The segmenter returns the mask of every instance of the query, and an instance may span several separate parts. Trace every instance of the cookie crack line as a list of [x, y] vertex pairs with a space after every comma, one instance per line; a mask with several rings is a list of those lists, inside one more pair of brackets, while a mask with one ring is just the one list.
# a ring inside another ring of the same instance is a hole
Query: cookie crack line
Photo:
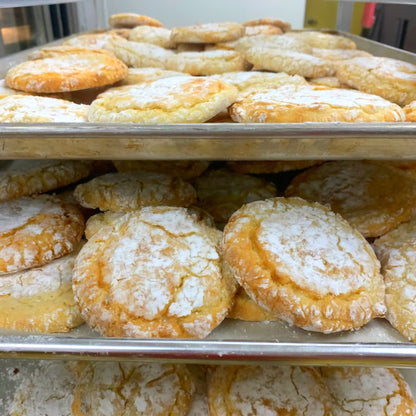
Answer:
[[296, 383], [295, 382], [294, 377], [295, 379], [294, 373], [296, 370], [296, 369], [292, 367], [291, 370], [290, 375], [290, 379], [293, 386], [296, 392], [297, 396], [301, 397], [305, 402], [306, 406], [306, 407], [303, 413], [301, 413], [305, 416], [309, 415], [308, 414], [308, 401], [306, 397], [301, 394]]
[[152, 223], [142, 219], [141, 222], [152, 228], [156, 228], [161, 230], [166, 233], [166, 234], [172, 238], [181, 237], [189, 237], [195, 235], [201, 235], [194, 231], [190, 231], [186, 233], [184, 231], [183, 233], [179, 230], [177, 230], [177, 233], [172, 232], [167, 229], [162, 225]]

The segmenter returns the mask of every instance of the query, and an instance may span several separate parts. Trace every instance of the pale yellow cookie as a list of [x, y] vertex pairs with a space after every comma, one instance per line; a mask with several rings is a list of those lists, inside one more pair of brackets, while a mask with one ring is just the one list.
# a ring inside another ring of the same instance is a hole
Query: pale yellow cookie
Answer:
[[362, 50], [356, 49], [346, 49], [322, 48], [318, 48], [314, 47], [312, 50], [312, 55], [320, 58], [329, 60], [334, 61], [340, 61], [353, 58], [360, 57], [370, 57], [373, 55], [368, 52]]
[[311, 168], [295, 177], [285, 192], [286, 196], [296, 196], [331, 206], [332, 210], [340, 214], [346, 219], [366, 237], [377, 237], [395, 228], [401, 223], [410, 219], [416, 200], [416, 183], [414, 177], [385, 163], [365, 161], [335, 161]]
[[333, 403], [333, 416], [378, 416], [382, 415], [391, 416], [411, 416], [416, 414], [416, 408], [409, 385], [397, 370], [392, 368], [350, 367], [321, 367], [320, 371], [332, 397]]
[[4, 201], [14, 199], [23, 196], [32, 195], [47, 192], [70, 184], [76, 182], [90, 174], [93, 164], [89, 161], [80, 161], [44, 159], [46, 160], [15, 160], [0, 170], [0, 201]]
[[344, 61], [338, 65], [337, 72], [337, 77], [341, 82], [366, 93], [375, 94], [402, 106], [409, 104], [416, 99], [416, 65], [406, 62], [389, 58], [381, 57], [360, 57]]
[[373, 243], [373, 247], [381, 263], [382, 268], [381, 270], [385, 280], [386, 288], [386, 296], [385, 300], [387, 308], [386, 317], [392, 325], [409, 340], [416, 342], [416, 293], [415, 289], [416, 283], [416, 255], [416, 248], [415, 244], [416, 238], [416, 223], [413, 218], [411, 221], [403, 223], [393, 230], [382, 236]]
[[208, 335], [227, 315], [235, 288], [230, 275], [223, 268], [218, 246], [221, 232], [207, 226], [204, 221], [199, 221], [184, 208], [162, 207], [146, 207], [141, 210], [126, 214], [108, 226], [102, 228], [85, 244], [76, 260], [73, 282], [75, 296], [87, 323], [94, 329], [107, 336], [149, 338], [202, 338]]
[[234, 121], [242, 123], [289, 123], [322, 122], [400, 122], [405, 120], [404, 112], [399, 106], [378, 96], [364, 93], [356, 90], [327, 88], [319, 86], [307, 85], [287, 85], [276, 89], [263, 90], [259, 92], [254, 92], [239, 99], [230, 107], [229, 112]]
[[83, 48], [98, 49], [107, 49], [107, 44], [110, 39], [117, 39], [118, 35], [114, 33], [106, 32], [101, 33], [89, 33], [75, 36], [70, 38], [61, 44], [64, 46], [79, 47]]
[[80, 240], [84, 229], [84, 220], [79, 210], [73, 205], [67, 204], [47, 195], [42, 195], [35, 197], [24, 197], [10, 201], [0, 203], [0, 274], [11, 273], [46, 264], [54, 259], [71, 252]]
[[318, 58], [309, 54], [285, 49], [262, 47], [252, 47], [245, 52], [244, 57], [253, 65], [256, 70], [265, 70], [277, 72], [285, 72], [291, 75], [299, 75], [304, 77], [313, 78], [334, 75], [336, 69], [334, 65], [331, 61]]
[[178, 43], [213, 43], [229, 41], [237, 39], [244, 35], [245, 28], [241, 24], [233, 22], [220, 22], [216, 23], [205, 23], [188, 26], [173, 28], [171, 32], [171, 41]]
[[91, 239], [94, 234], [102, 228], [107, 225], [111, 225], [114, 221], [118, 219], [125, 214], [122, 212], [117, 212], [108, 211], [96, 214], [88, 218], [85, 225], [85, 237], [87, 240]]
[[406, 117], [406, 121], [411, 122], [416, 122], [416, 100], [411, 102], [402, 109], [404, 110]]
[[154, 44], [161, 47], [170, 49], [175, 47], [176, 43], [171, 40], [171, 30], [163, 27], [147, 26], [138, 26], [131, 30], [129, 34], [129, 40], [131, 41], [149, 43]]
[[348, 88], [346, 89], [352, 88], [345, 84], [342, 84], [336, 76], [332, 76], [330, 77], [324, 77], [312, 78], [308, 80], [309, 83], [315, 85], [332, 88]]
[[16, 90], [9, 88], [6, 84], [4, 79], [1, 79], [0, 82], [0, 99], [12, 95], [26, 94], [26, 93]]
[[287, 32], [291, 29], [291, 25], [290, 23], [277, 18], [260, 18], [258, 19], [254, 19], [243, 22], [242, 25], [246, 27], [251, 27], [261, 25], [269, 25], [280, 28], [283, 32]]
[[183, 72], [196, 76], [218, 74], [226, 72], [248, 70], [251, 66], [245, 59], [243, 55], [236, 51], [224, 50], [209, 50], [211, 51], [193, 52], [182, 52], [170, 56], [167, 61], [167, 68], [171, 70]]
[[127, 68], [125, 64], [110, 53], [101, 49], [92, 49], [60, 46], [62, 47], [41, 50], [33, 60], [23, 62], [11, 68], [7, 73], [5, 79], [6, 84], [11, 88], [28, 92], [46, 93], [72, 91], [112, 84], [122, 79], [127, 73]]
[[227, 166], [232, 170], [236, 172], [248, 174], [267, 174], [283, 172], [294, 170], [298, 170], [307, 168], [322, 163], [322, 161], [314, 160], [279, 160], [277, 161], [243, 161], [227, 162]]
[[171, 77], [176, 76], [189, 76], [189, 74], [183, 73], [177, 71], [173, 71], [161, 69], [153, 67], [146, 68], [130, 68], [126, 77], [121, 81], [120, 81], [119, 85], [126, 85], [139, 84], [144, 82], [153, 81], [159, 79]]
[[66, 122], [75, 123], [85, 122], [88, 110], [88, 106], [60, 99], [28, 95], [10, 95], [0, 99], [0, 122], [9, 123], [33, 123], [56, 122]]
[[74, 398], [72, 406], [72, 416], [112, 416], [143, 415], [162, 416], [169, 415], [176, 416], [187, 415], [194, 389], [192, 377], [185, 364], [175, 364], [112, 362], [90, 362], [81, 367], [74, 392]]
[[149, 160], [112, 160], [118, 172], [137, 172], [144, 171], [159, 172], [168, 174], [179, 177], [185, 180], [191, 180], [201, 175], [209, 166], [211, 162], [200, 160], [191, 160], [171, 161], [155, 160], [157, 161]]
[[160, 79], [151, 82], [135, 85], [113, 88], [102, 94], [91, 104], [88, 116], [89, 121], [96, 122], [119, 122], [151, 124], [162, 123], [200, 123], [208, 120], [227, 108], [237, 97], [238, 91], [233, 85], [209, 78], [186, 77], [180, 76]]
[[356, 45], [353, 40], [341, 35], [338, 35], [316, 31], [309, 31], [290, 31], [284, 34], [285, 37], [291, 37], [296, 39], [309, 45], [314, 48], [335, 49], [356, 49]]
[[80, 247], [77, 247], [73, 252], [42, 266], [10, 274], [2, 275], [0, 279], [0, 328], [44, 333], [67, 332], [83, 323], [78, 306], [75, 301], [72, 289], [72, 269]]
[[381, 316], [385, 313], [384, 298], [384, 285], [380, 270], [380, 265], [370, 245], [361, 234], [350, 226], [345, 220], [322, 205], [308, 202], [299, 198], [274, 198], [247, 204], [233, 214], [224, 230], [222, 249], [224, 259], [238, 282], [258, 304], [267, 308], [280, 319], [307, 330], [329, 333], [359, 328], [375, 317]]
[[237, 415], [241, 416], [262, 415], [290, 415], [327, 416], [332, 415], [332, 401], [328, 390], [318, 370], [313, 368], [270, 365], [225, 365], [216, 367], [208, 381], [208, 400], [210, 416]]
[[196, 201], [196, 192], [192, 185], [177, 177], [163, 173], [142, 171], [144, 172], [140, 172], [120, 173], [120, 172], [106, 174], [95, 178], [88, 182], [80, 184], [75, 188], [74, 195], [81, 206], [89, 208], [97, 208], [103, 211], [127, 212], [139, 209], [145, 206], [183, 206], [187, 207]]
[[284, 31], [279, 27], [272, 25], [266, 25], [262, 24], [264, 25], [246, 26], [244, 35], [247, 36], [260, 35], [258, 34], [269, 35], [276, 35], [284, 33]]
[[108, 23], [110, 27], [115, 28], [133, 28], [137, 26], [145, 25], [150, 26], [162, 27], [164, 26], [161, 22], [154, 18], [149, 16], [132, 13], [117, 13], [119, 14], [114, 14], [109, 17]]

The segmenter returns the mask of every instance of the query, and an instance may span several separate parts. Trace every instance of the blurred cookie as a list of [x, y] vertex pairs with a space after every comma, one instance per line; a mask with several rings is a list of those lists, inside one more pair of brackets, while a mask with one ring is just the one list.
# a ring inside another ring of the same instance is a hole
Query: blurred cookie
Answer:
[[177, 44], [171, 40], [171, 30], [163, 27], [159, 27], [143, 25], [144, 26], [138, 26], [131, 30], [129, 34], [129, 40], [137, 42], [141, 42], [154, 44], [163, 48], [174, 48]]
[[9, 123], [21, 123], [68, 122], [85, 122], [88, 110], [88, 106], [60, 99], [37, 96], [25, 95], [10, 95], [0, 99], [0, 122]]
[[368, 416], [377, 416], [382, 415], [395, 416], [414, 415], [416, 412], [416, 407], [408, 384], [396, 369], [390, 368], [352, 367], [321, 367], [320, 371], [329, 390], [333, 401], [333, 411], [331, 414], [335, 416], [349, 416], [353, 415]]
[[[186, 366], [181, 364], [137, 363], [121, 362], [89, 362], [85, 363], [79, 363], [79, 375], [74, 392], [74, 398], [72, 406], [72, 416], [86, 416], [93, 415], [102, 416], [111, 414], [111, 416], [140, 415], [162, 416], [167, 415], [186, 415], [190, 406], [190, 402], [194, 389], [192, 378]], [[111, 409], [108, 413], [98, 409]]]
[[397, 105], [375, 95], [368, 94], [354, 90], [344, 89], [337, 89], [308, 85], [287, 85], [279, 88], [254, 92], [239, 99], [230, 107], [229, 111], [232, 119], [237, 122], [244, 123], [289, 123], [312, 122], [374, 122], [378, 121], [395, 122], [405, 121], [404, 111]]
[[80, 161], [44, 159], [46, 160], [16, 160], [12, 161], [6, 166], [0, 170], [0, 201], [4, 201], [30, 195], [38, 194], [50, 191], [67, 185], [76, 182], [90, 174], [93, 164], [89, 161]]
[[330, 394], [318, 370], [313, 368], [270, 365], [225, 365], [216, 367], [208, 382], [208, 394], [209, 416], [232, 415], [296, 415], [321, 416], [332, 415], [332, 402]]
[[119, 13], [117, 14], [112, 14], [109, 18], [108, 23], [110, 27], [115, 28], [133, 28], [137, 26], [145, 25], [150, 26], [162, 27], [164, 25], [156, 19], [149, 16], [132, 13]]
[[80, 240], [84, 229], [84, 221], [81, 213], [74, 205], [66, 204], [48, 195], [40, 195], [36, 197], [25, 197], [0, 203], [0, 274], [16, 272], [33, 267], [44, 265], [57, 258], [71, 252]]
[[85, 238], [88, 240], [98, 231], [102, 228], [107, 225], [111, 225], [114, 221], [119, 219], [125, 213], [121, 212], [117, 212], [108, 211], [100, 213], [90, 216], [86, 222], [85, 229]]
[[232, 279], [222, 267], [218, 246], [221, 232], [211, 228], [188, 213], [185, 208], [160, 207], [146, 207], [141, 210], [126, 214], [110, 225], [102, 228], [85, 244], [76, 260], [73, 282], [75, 296], [87, 323], [94, 329], [107, 336], [149, 338], [204, 338], [225, 318], [230, 307], [234, 289]]
[[341, 82], [366, 93], [374, 94], [384, 98], [402, 106], [409, 104], [416, 99], [416, 65], [402, 61], [384, 57], [359, 57], [342, 62], [338, 66], [336, 75]]
[[75, 36], [70, 38], [62, 43], [63, 46], [79, 47], [83, 48], [98, 49], [107, 49], [107, 45], [109, 40], [119, 37], [114, 33], [104, 32], [102, 33], [89, 33]]
[[270, 25], [257, 25], [253, 26], [246, 26], [244, 35], [247, 36], [260, 35], [258, 34], [273, 35], [280, 34], [284, 33], [282, 29], [276, 26]]
[[340, 61], [353, 58], [360, 57], [371, 57], [372, 55], [368, 52], [362, 50], [356, 49], [348, 49], [342, 48], [344, 49], [324, 48], [318, 48], [314, 47], [311, 54], [322, 59], [334, 61]]
[[314, 160], [279, 160], [275, 161], [269, 160], [263, 161], [239, 161], [227, 162], [227, 166], [232, 170], [244, 174], [269, 174], [303, 169], [322, 163], [322, 161]]
[[244, 34], [245, 28], [241, 24], [233, 22], [220, 22], [216, 23], [204, 23], [188, 26], [173, 28], [171, 32], [171, 41], [178, 43], [213, 43], [229, 41], [240, 38]]
[[146, 68], [130, 68], [126, 77], [121, 81], [120, 81], [119, 85], [126, 85], [139, 84], [144, 82], [153, 81], [159, 79], [171, 77], [176, 76], [189, 76], [189, 74], [183, 73], [177, 71], [173, 71], [156, 68], [152, 67]]
[[299, 198], [273, 198], [247, 204], [234, 213], [224, 229], [222, 247], [223, 257], [238, 282], [258, 304], [265, 307], [282, 320], [308, 330], [328, 333], [359, 328], [375, 317], [383, 315], [385, 311], [384, 300], [384, 286], [379, 263], [369, 243], [341, 217], [320, 204], [308, 202]]
[[295, 177], [285, 192], [285, 196], [296, 196], [329, 205], [331, 209], [344, 217], [354, 227], [366, 237], [376, 237], [382, 235], [398, 226], [402, 222], [410, 219], [416, 198], [416, 185], [414, 177], [385, 163], [365, 161], [335, 161], [311, 168]]
[[356, 49], [356, 45], [353, 40], [341, 35], [339, 35], [317, 31], [310, 31], [306, 30], [304, 31], [291, 31], [287, 32], [284, 36], [294, 38], [309, 45], [314, 48], [335, 49]]
[[11, 68], [7, 73], [5, 79], [6, 84], [11, 88], [28, 92], [45, 93], [71, 91], [108, 85], [112, 84], [122, 79], [127, 73], [126, 65], [110, 53], [101, 49], [93, 49], [70, 47], [58, 47], [38, 51], [38, 59], [26, 61]]
[[325, 77], [311, 78], [307, 81], [314, 85], [315, 85], [332, 88], [350, 88], [347, 84], [342, 84], [336, 76], [327, 76], [329, 77]]
[[381, 271], [384, 277], [386, 288], [386, 292], [385, 301], [387, 309], [386, 317], [392, 325], [395, 328], [402, 334], [411, 341], [416, 342], [416, 293], [415, 289], [416, 285], [416, 223], [414, 219], [398, 226], [398, 227], [375, 240], [373, 247], [381, 263]]
[[91, 104], [88, 116], [89, 121], [96, 122], [124, 122], [149, 124], [164, 123], [200, 123], [208, 120], [225, 109], [234, 102], [238, 94], [238, 90], [233, 86], [218, 80], [209, 78], [185, 77], [180, 76], [160, 79], [148, 83], [112, 88], [102, 94]]
[[280, 28], [283, 32], [287, 32], [291, 29], [291, 25], [290, 23], [277, 18], [261, 18], [257, 19], [254, 19], [246, 21], [245, 21], [241, 24], [246, 27], [255, 27], [259, 25], [268, 25]]
[[73, 252], [42, 266], [10, 274], [2, 275], [0, 279], [0, 328], [44, 333], [67, 332], [83, 323], [78, 307], [75, 301], [72, 289], [72, 269], [80, 247], [77, 247]]
[[16, 90], [9, 88], [6, 84], [4, 79], [1, 79], [0, 82], [0, 99], [12, 95], [17, 95], [22, 94], [22, 95], [26, 94], [26, 93]]
[[81, 206], [89, 208], [97, 208], [103, 211], [127, 212], [139, 209], [145, 206], [156, 206], [160, 205], [171, 206], [188, 206], [196, 201], [196, 193], [194, 188], [188, 183], [177, 177], [162, 173], [142, 171], [144, 172], [119, 173], [121, 172], [110, 173], [94, 178], [88, 182], [80, 184], [75, 188], [74, 195]]
[[416, 100], [411, 102], [403, 108], [404, 111], [406, 115], [406, 121], [411, 122], [416, 122]]

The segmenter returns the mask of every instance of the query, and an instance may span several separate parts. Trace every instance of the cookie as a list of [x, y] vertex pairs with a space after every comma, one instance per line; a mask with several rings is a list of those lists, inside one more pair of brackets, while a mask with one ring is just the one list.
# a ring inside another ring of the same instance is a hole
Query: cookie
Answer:
[[47, 192], [70, 184], [76, 182], [90, 174], [93, 164], [88, 161], [79, 161], [46, 159], [44, 160], [16, 160], [12, 161], [6, 166], [0, 170], [0, 201], [5, 201], [15, 199], [23, 196], [27, 196]]
[[1, 78], [0, 83], [0, 99], [12, 95], [26, 94], [26, 93], [16, 90], [10, 88], [5, 84], [5, 80]]
[[405, 113], [406, 117], [406, 121], [411, 122], [416, 122], [416, 100], [411, 102], [403, 108], [403, 110]]
[[354, 227], [366, 237], [376, 237], [382, 235], [395, 228], [401, 223], [410, 219], [415, 202], [416, 194], [414, 177], [385, 163], [366, 161], [335, 161], [311, 168], [295, 177], [286, 190], [285, 195], [301, 197], [311, 201], [316, 201], [330, 206], [332, 210], [340, 214]]
[[232, 119], [237, 122], [244, 123], [289, 123], [324, 122], [400, 122], [405, 120], [404, 112], [399, 106], [375, 95], [368, 94], [354, 90], [344, 89], [335, 89], [309, 85], [288, 85], [275, 89], [263, 90], [259, 92], [254, 92], [239, 99], [230, 107], [229, 112]]
[[40, 195], [36, 197], [25, 197], [0, 203], [0, 274], [11, 273], [46, 264], [54, 259], [71, 252], [80, 240], [83, 233], [84, 223], [82, 215], [74, 205], [66, 204], [48, 195]]
[[231, 215], [245, 203], [277, 196], [277, 190], [273, 183], [260, 178], [222, 170], [212, 170], [197, 178], [194, 183], [198, 199], [198, 205], [209, 213], [214, 219], [219, 227], [222, 228], [228, 220]]
[[245, 29], [244, 35], [247, 36], [260, 35], [258, 34], [269, 35], [273, 35], [280, 34], [284, 33], [282, 29], [276, 26], [270, 25], [257, 25], [253, 26], [247, 26]]
[[416, 407], [409, 387], [407, 383], [397, 370], [392, 368], [350, 367], [321, 367], [320, 371], [331, 394], [333, 401], [333, 416], [377, 416], [381, 415], [396, 416], [412, 415], [416, 414]]
[[121, 81], [120, 81], [119, 85], [126, 85], [139, 84], [144, 82], [153, 81], [159, 79], [171, 77], [176, 76], [189, 76], [189, 74], [178, 72], [180, 71], [173, 71], [156, 68], [152, 67], [146, 68], [130, 68], [126, 77]]
[[126, 173], [110, 173], [94, 178], [88, 182], [80, 184], [75, 188], [74, 195], [81, 206], [89, 208], [97, 208], [103, 211], [127, 212], [139, 209], [145, 206], [155, 206], [159, 205], [172, 206], [188, 206], [196, 201], [196, 193], [194, 188], [188, 183], [177, 177], [161, 173], [142, 171], [144, 172]]
[[200, 123], [208, 120], [227, 108], [237, 98], [238, 90], [233, 86], [218, 80], [208, 78], [186, 77], [179, 76], [160, 79], [142, 84], [113, 88], [102, 94], [91, 104], [88, 116], [89, 121], [96, 122], [118, 122], [152, 124], [161, 123]]
[[359, 57], [342, 62], [338, 66], [336, 75], [341, 82], [359, 90], [368, 93], [378, 95], [399, 105], [404, 106], [416, 100], [416, 65], [402, 61], [384, 57]]
[[11, 68], [7, 73], [5, 79], [6, 84], [11, 88], [28, 92], [41, 93], [47, 93], [72, 91], [109, 85], [121, 80], [127, 73], [126, 65], [110, 53], [101, 49], [92, 49], [60, 46], [62, 47], [45, 49], [38, 52], [39, 58], [23, 62]]
[[246, 27], [255, 27], [259, 25], [268, 25], [280, 28], [283, 32], [287, 32], [287, 31], [291, 30], [291, 25], [290, 23], [277, 18], [260, 18], [258, 19], [254, 19], [246, 21], [245, 21], [241, 24]]
[[414, 271], [416, 263], [415, 259], [416, 223], [413, 218], [411, 221], [403, 223], [393, 230], [374, 241], [373, 247], [381, 263], [381, 271], [385, 279], [386, 291], [385, 301], [387, 309], [386, 317], [392, 325], [396, 329], [407, 338], [413, 342], [416, 342], [416, 314], [415, 289], [416, 276]]
[[118, 35], [114, 33], [106, 32], [100, 33], [89, 33], [75, 36], [70, 38], [62, 43], [63, 46], [67, 46], [84, 48], [95, 49], [107, 49], [107, 44], [110, 39], [117, 39]]
[[165, 26], [161, 22], [154, 18], [149, 16], [132, 13], [119, 13], [117, 14], [112, 14], [109, 18], [108, 23], [111, 28], [133, 28], [137, 26], [145, 25], [150, 26], [161, 27]]
[[199, 176], [208, 168], [210, 163], [208, 161], [198, 160], [165, 161], [141, 160], [112, 160], [118, 172], [130, 172], [147, 171], [164, 173], [179, 177], [185, 180], [190, 180]]
[[350, 88], [347, 84], [342, 84], [336, 76], [333, 76], [329, 77], [324, 77], [312, 78], [308, 79], [308, 82], [314, 85], [315, 85], [332, 88], [345, 88], [349, 89]]
[[213, 43], [229, 41], [237, 39], [244, 35], [245, 28], [241, 24], [233, 22], [220, 22], [216, 23], [204, 23], [188, 26], [172, 28], [171, 33], [171, 40], [176, 43]]
[[359, 328], [375, 317], [383, 315], [385, 311], [384, 300], [384, 286], [379, 263], [371, 247], [361, 234], [350, 226], [345, 220], [322, 205], [308, 202], [299, 198], [273, 198], [247, 204], [234, 213], [225, 227], [222, 245], [223, 257], [237, 281], [258, 304], [267, 308], [280, 319], [307, 330], [328, 333]]
[[122, 212], [117, 212], [107, 211], [90, 216], [86, 222], [84, 234], [86, 239], [89, 240], [95, 233], [106, 225], [110, 225], [116, 220], [125, 214]]
[[72, 288], [72, 271], [76, 255], [80, 248], [76, 248], [73, 252], [42, 266], [10, 274], [2, 275], [0, 279], [0, 328], [43, 333], [67, 332], [83, 323], [78, 307], [74, 299]]
[[227, 162], [227, 166], [232, 170], [239, 173], [246, 174], [268, 174], [304, 169], [322, 163], [322, 161], [314, 160], [282, 160], [272, 161], [267, 160], [263, 161], [243, 161]]
[[85, 244], [76, 260], [73, 282], [75, 296], [81, 308], [83, 317], [92, 328], [107, 336], [149, 338], [202, 338], [208, 335], [225, 317], [231, 304], [234, 289], [232, 279], [222, 268], [218, 245], [222, 233], [205, 225], [204, 221], [198, 221], [183, 208], [161, 207], [146, 207], [141, 210], [126, 214], [110, 225], [102, 228]]
[[371, 57], [372, 55], [368, 52], [362, 50], [356, 49], [348, 49], [342, 48], [344, 49], [324, 48], [315, 48], [315, 46], [312, 50], [312, 55], [324, 59], [334, 61], [341, 61], [358, 57]]
[[189, 371], [190, 371], [195, 388], [188, 413], [189, 416], [205, 416], [209, 415], [208, 402], [208, 393], [207, 376], [208, 366], [202, 365], [187, 365]]
[[208, 393], [209, 415], [215, 416], [226, 415], [239, 415], [243, 416], [256, 415], [294, 415], [323, 416], [332, 415], [332, 403], [330, 394], [318, 370], [313, 368], [270, 365], [238, 365], [216, 366], [208, 382]]
[[294, 38], [309, 45], [314, 48], [335, 49], [357, 49], [356, 45], [354, 41], [344, 36], [316, 31], [291, 31], [284, 34], [284, 36]]
[[211, 51], [193, 52], [183, 52], [171, 55], [167, 61], [167, 68], [171, 70], [183, 72], [196, 76], [203, 76], [227, 72], [248, 70], [251, 66], [245, 59], [243, 55], [236, 51], [218, 50], [209, 50]]
[[4, 98], [0, 99], [0, 122], [9, 123], [21, 123], [68, 122], [85, 122], [88, 110], [88, 106], [60, 99], [36, 96], [17, 94], [19, 95], [10, 95]]
[[191, 375], [186, 366], [182, 364], [175, 364], [112, 362], [90, 362], [84, 365], [82, 363], [74, 393], [74, 398], [72, 406], [72, 416], [102, 416], [149, 415], [159, 416], [168, 415], [187, 415], [194, 388]]
[[299, 75], [305, 77], [312, 78], [328, 76], [334, 75], [336, 69], [334, 65], [331, 61], [318, 58], [309, 54], [290, 50], [264, 47], [252, 47], [246, 51], [244, 55], [247, 61], [254, 65], [255, 70], [264, 70], [278, 72], [285, 72], [291, 75]]
[[171, 40], [171, 30], [163, 27], [148, 26], [142, 25], [144, 26], [138, 26], [131, 30], [129, 34], [129, 40], [131, 41], [149, 43], [154, 44], [163, 48], [174, 48], [177, 44]]

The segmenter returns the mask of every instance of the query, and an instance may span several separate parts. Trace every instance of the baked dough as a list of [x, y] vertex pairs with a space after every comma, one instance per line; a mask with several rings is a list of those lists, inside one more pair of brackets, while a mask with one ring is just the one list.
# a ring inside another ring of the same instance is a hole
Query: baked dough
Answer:
[[160, 79], [146, 83], [110, 89], [102, 94], [91, 104], [88, 119], [93, 122], [124, 122], [150, 124], [163, 123], [200, 123], [208, 120], [225, 109], [234, 102], [238, 94], [238, 90], [233, 86], [220, 81], [209, 78], [185, 77], [180, 76]]
[[89, 217], [86, 222], [84, 234], [86, 239], [89, 240], [96, 232], [102, 228], [107, 225], [111, 225], [114, 221], [118, 219], [126, 213], [120, 212], [107, 211], [100, 213], [96, 214]]
[[154, 44], [163, 48], [174, 48], [177, 44], [171, 40], [171, 30], [163, 27], [148, 26], [142, 25], [144, 26], [138, 26], [131, 30], [129, 34], [129, 41], [142, 42]]
[[270, 25], [257, 25], [253, 26], [246, 26], [244, 35], [247, 36], [251, 36], [260, 34], [273, 35], [280, 34], [284, 33], [282, 29], [276, 26]]
[[384, 286], [379, 263], [369, 243], [341, 217], [320, 204], [308, 202], [299, 198], [273, 198], [266, 200], [249, 203], [234, 213], [225, 227], [222, 246], [223, 257], [237, 281], [258, 304], [267, 308], [282, 320], [308, 330], [328, 333], [359, 328], [375, 317], [383, 315], [385, 311], [384, 300]]
[[121, 81], [120, 81], [119, 85], [126, 85], [139, 84], [144, 82], [153, 81], [159, 79], [171, 77], [176, 76], [189, 76], [189, 74], [178, 72], [180, 71], [173, 71], [167, 70], [151, 67], [145, 68], [130, 68], [126, 77]]
[[261, 18], [257, 19], [254, 19], [243, 22], [242, 25], [246, 27], [255, 27], [259, 25], [269, 25], [280, 28], [283, 32], [287, 32], [287, 31], [291, 30], [291, 25], [290, 23], [277, 18]]
[[404, 110], [406, 117], [406, 121], [411, 122], [416, 122], [416, 100], [411, 102], [402, 109]]
[[134, 13], [117, 13], [119, 14], [114, 14], [109, 17], [108, 23], [110, 27], [115, 28], [133, 28], [137, 26], [144, 25], [160, 27], [164, 25], [159, 21], [152, 17], [147, 16]]
[[254, 92], [238, 99], [229, 109], [231, 117], [234, 121], [242, 123], [289, 123], [312, 122], [398, 122], [405, 121], [405, 114], [399, 106], [375, 95], [368, 94], [354, 90], [328, 88], [309, 85], [288, 85], [275, 89], [263, 90], [259, 92]]
[[85, 244], [76, 260], [73, 282], [75, 296], [79, 304], [86, 322], [94, 329], [107, 336], [149, 338], [202, 338], [208, 335], [227, 315], [235, 289], [232, 279], [222, 267], [218, 246], [221, 232], [207, 226], [204, 221], [199, 221], [184, 208], [160, 207], [146, 207], [141, 210], [126, 214], [110, 225], [102, 228]]
[[356, 49], [356, 45], [353, 40], [341, 35], [337, 35], [318, 31], [290, 31], [284, 34], [285, 37], [291, 37], [296, 39], [309, 45], [314, 48], [339, 49]]

